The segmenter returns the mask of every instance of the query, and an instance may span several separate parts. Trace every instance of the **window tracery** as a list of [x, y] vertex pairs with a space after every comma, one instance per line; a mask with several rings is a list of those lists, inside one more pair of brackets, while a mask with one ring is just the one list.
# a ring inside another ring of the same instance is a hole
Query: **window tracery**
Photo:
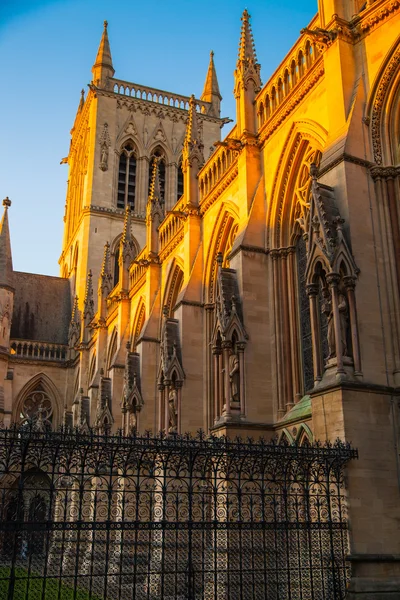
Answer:
[[133, 142], [127, 141], [121, 151], [119, 162], [118, 182], [117, 208], [124, 209], [128, 204], [133, 211], [135, 207], [136, 172], [136, 157]]
[[40, 384], [36, 389], [28, 394], [23, 400], [19, 417], [21, 423], [32, 423], [46, 429], [52, 427], [54, 409], [52, 401], [50, 397]]

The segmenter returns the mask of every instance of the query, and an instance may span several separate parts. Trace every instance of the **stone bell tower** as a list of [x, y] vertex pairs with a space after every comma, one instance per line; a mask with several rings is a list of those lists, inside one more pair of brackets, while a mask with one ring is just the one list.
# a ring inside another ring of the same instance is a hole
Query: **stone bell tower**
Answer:
[[[97, 281], [102, 264], [104, 244], [108, 242], [113, 285], [118, 281], [120, 245], [123, 229], [125, 210], [129, 205], [135, 256], [143, 248], [146, 238], [146, 209], [154, 163], [157, 159], [162, 208], [164, 215], [171, 210], [183, 193], [184, 177], [182, 166], [182, 152], [191, 97], [116, 79], [108, 35], [108, 25], [106, 21], [92, 72], [93, 76], [86, 99], [82, 93], [71, 135], [70, 155], [62, 161], [69, 164], [68, 186], [64, 222], [64, 238], [60, 264], [61, 276], [70, 278], [73, 296], [78, 296], [78, 308], [82, 311], [88, 272], [92, 271], [93, 281]], [[214, 149], [214, 142], [220, 141], [220, 129], [226, 120], [220, 118], [221, 97], [212, 52], [205, 83], [200, 99], [193, 100], [198, 116], [200, 134], [205, 150], [205, 159]]]

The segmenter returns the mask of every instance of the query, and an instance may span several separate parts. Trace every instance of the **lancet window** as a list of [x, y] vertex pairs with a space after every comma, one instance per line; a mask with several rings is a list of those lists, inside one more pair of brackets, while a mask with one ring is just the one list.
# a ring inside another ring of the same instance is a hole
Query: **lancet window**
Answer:
[[117, 207], [123, 209], [128, 205], [129, 205], [133, 211], [135, 207], [136, 172], [136, 157], [134, 147], [132, 143], [128, 141], [122, 149], [119, 160], [118, 183]]

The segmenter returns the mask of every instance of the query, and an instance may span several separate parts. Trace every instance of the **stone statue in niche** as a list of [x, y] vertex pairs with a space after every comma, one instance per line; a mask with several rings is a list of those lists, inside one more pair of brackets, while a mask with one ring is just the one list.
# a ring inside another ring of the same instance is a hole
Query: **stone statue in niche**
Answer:
[[105, 144], [102, 145], [101, 152], [100, 169], [105, 172], [108, 168], [108, 155], [109, 153], [107, 144], [103, 143]]
[[237, 353], [232, 349], [229, 359], [229, 372], [231, 395], [231, 401], [235, 402], [239, 402], [239, 396], [240, 374], [239, 359]]
[[168, 399], [169, 421], [169, 425], [168, 432], [177, 432], [177, 392], [175, 388], [172, 388], [169, 393]]
[[[328, 359], [336, 357], [335, 329], [334, 324], [334, 317], [332, 307], [332, 303], [330, 295], [327, 295], [322, 306], [322, 310], [325, 314], [328, 322], [327, 336], [329, 352]], [[348, 312], [347, 301], [345, 295], [339, 292], [338, 299], [338, 303], [341, 339], [342, 356], [347, 356], [348, 351], [347, 344], [348, 322]]]

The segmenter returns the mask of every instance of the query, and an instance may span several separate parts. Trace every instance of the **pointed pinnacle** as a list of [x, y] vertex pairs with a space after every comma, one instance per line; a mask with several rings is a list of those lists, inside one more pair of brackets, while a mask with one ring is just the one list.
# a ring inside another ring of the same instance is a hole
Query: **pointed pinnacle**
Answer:
[[129, 205], [127, 205], [125, 209], [124, 220], [124, 224], [122, 238], [121, 240], [123, 245], [128, 244], [131, 240], [131, 209]]
[[238, 61], [252, 60], [255, 63], [257, 63], [257, 59], [256, 54], [253, 36], [250, 23], [250, 16], [246, 8], [243, 12], [241, 19], [242, 23], [241, 34], [239, 49]]
[[109, 275], [111, 271], [110, 266], [110, 245], [108, 241], [107, 241], [104, 247], [104, 252], [103, 259], [100, 276], [102, 280], [103, 279]]
[[107, 28], [108, 26], [108, 22], [104, 20], [104, 27], [102, 36], [98, 50], [95, 62], [92, 70], [98, 67], [107, 67], [112, 70], [112, 75], [115, 72], [113, 66], [110, 47]]
[[79, 317], [78, 308], [78, 296], [76, 295], [74, 299], [74, 302], [72, 310], [71, 319], [71, 323], [74, 323], [78, 321], [78, 315]]
[[149, 201], [161, 200], [160, 186], [159, 179], [159, 170], [158, 165], [159, 159], [156, 157], [154, 157], [153, 162], [153, 169], [152, 173], [150, 186]]
[[210, 53], [210, 58], [208, 70], [203, 90], [201, 97], [201, 100], [208, 102], [212, 102], [212, 96], [217, 96], [221, 101], [222, 99], [220, 92], [213, 58], [215, 53], [212, 50]]
[[92, 281], [92, 272], [90, 269], [87, 276], [87, 283], [85, 292], [84, 307], [84, 318], [89, 317], [89, 319], [93, 318], [94, 314], [93, 290]]
[[199, 139], [198, 123], [196, 109], [196, 105], [195, 96], [192, 94], [190, 98], [189, 105], [189, 115], [184, 144], [185, 145], [194, 141], [198, 141]]

